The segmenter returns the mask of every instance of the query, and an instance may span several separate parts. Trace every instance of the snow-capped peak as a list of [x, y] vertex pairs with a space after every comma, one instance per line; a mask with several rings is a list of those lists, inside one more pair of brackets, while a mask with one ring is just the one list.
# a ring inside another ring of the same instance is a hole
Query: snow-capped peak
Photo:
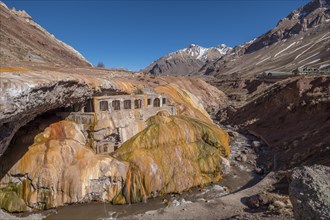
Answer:
[[220, 53], [220, 54], [224, 55], [228, 53], [228, 52], [232, 50], [232, 48], [227, 46], [228, 45], [222, 44], [219, 45], [215, 47]]
[[203, 55], [207, 52], [208, 49], [195, 44], [190, 44], [188, 47], [181, 50], [182, 51], [188, 54], [193, 57], [198, 58], [196, 59], [201, 59]]
[[186, 56], [194, 58], [199, 60], [204, 61], [211, 59], [219, 58], [227, 53], [233, 49], [229, 47], [224, 44], [221, 44], [215, 47], [206, 48], [198, 45], [196, 44], [191, 44], [184, 48], [179, 50], [175, 52], [171, 53], [167, 56], [167, 59], [172, 59], [174, 55]]

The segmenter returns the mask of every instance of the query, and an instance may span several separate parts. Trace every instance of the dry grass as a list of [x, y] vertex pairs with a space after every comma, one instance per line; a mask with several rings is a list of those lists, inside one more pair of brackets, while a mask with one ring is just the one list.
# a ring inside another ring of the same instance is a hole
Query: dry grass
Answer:
[[25, 72], [29, 71], [29, 69], [16, 67], [17, 68], [13, 67], [0, 67], [0, 72]]

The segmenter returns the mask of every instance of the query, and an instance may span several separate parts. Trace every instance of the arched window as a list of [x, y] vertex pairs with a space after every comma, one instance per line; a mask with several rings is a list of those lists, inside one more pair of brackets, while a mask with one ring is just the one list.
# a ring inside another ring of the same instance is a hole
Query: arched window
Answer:
[[142, 100], [141, 99], [138, 99], [134, 100], [134, 108], [136, 109], [140, 109], [142, 106]]
[[165, 105], [167, 100], [165, 99], [167, 98], [163, 98], [162, 100], [162, 104]]
[[100, 111], [108, 111], [109, 110], [108, 106], [108, 102], [106, 101], [100, 101], [99, 106], [100, 104], [99, 108], [100, 106]]
[[131, 109], [131, 100], [124, 100], [124, 109]]
[[160, 99], [159, 98], [155, 98], [154, 101], [153, 106], [156, 107], [160, 107]]
[[113, 101], [112, 102], [112, 106], [114, 110], [120, 110], [120, 101], [119, 100], [115, 100]]

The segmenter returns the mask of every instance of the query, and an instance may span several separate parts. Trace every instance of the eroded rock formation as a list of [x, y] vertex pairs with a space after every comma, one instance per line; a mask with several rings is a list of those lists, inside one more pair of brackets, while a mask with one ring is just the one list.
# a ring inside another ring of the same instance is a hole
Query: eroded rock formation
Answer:
[[61, 121], [53, 124], [35, 137], [34, 143], [23, 157], [14, 165], [0, 182], [0, 201], [1, 208], [13, 212], [28, 211], [36, 209], [45, 209], [60, 206], [66, 204], [93, 201], [112, 201], [116, 204], [121, 204], [141, 201], [161, 193], [181, 192], [194, 186], [207, 184], [221, 179], [221, 157], [229, 156], [228, 135], [215, 125], [185, 116], [169, 116], [167, 112], [161, 112], [147, 120], [148, 127], [144, 130], [126, 142], [114, 154], [114, 158], [108, 155], [98, 155], [88, 146], [86, 139], [78, 125], [69, 121]]
[[130, 162], [130, 168], [126, 178], [125, 186], [122, 192], [115, 198], [114, 203], [118, 204], [135, 202], [143, 200], [151, 196], [172, 192], [181, 192], [194, 186], [207, 184], [221, 179], [221, 157], [229, 157], [228, 135], [215, 125], [185, 116], [170, 116], [165, 112], [161, 112], [155, 116], [148, 119], [148, 127], [144, 130], [123, 144], [118, 150], [113, 153], [114, 158]]
[[111, 201], [121, 190], [125, 180], [128, 167], [128, 163], [121, 162], [109, 156], [95, 154], [93, 150], [86, 145], [86, 140], [81, 131], [75, 123], [68, 121], [62, 121], [52, 125], [35, 137], [35, 141], [28, 151], [10, 170], [0, 183], [1, 188], [0, 193], [0, 207], [9, 211], [26, 211], [34, 209], [45, 209], [72, 203], [83, 202], [94, 200], [103, 201]]
[[[0, 83], [0, 157], [4, 154], [14, 135], [19, 129], [37, 116], [51, 110], [76, 104], [83, 103], [94, 95], [135, 94], [133, 93], [147, 87], [167, 87], [167, 89], [156, 89], [157, 92], [164, 93], [174, 100], [182, 100], [176, 103], [178, 109], [182, 109], [190, 116], [196, 116], [200, 118], [208, 118], [206, 111], [202, 108], [217, 108], [221, 105], [225, 104], [227, 100], [226, 96], [220, 91], [199, 79], [188, 79], [172, 77], [167, 78], [163, 77], [155, 78], [147, 75], [143, 76], [144, 81], [139, 78], [132, 77], [132, 73], [116, 71], [91, 69], [63, 69], [61, 73], [53, 70], [36, 70], [17, 68], [1, 69]], [[201, 114], [195, 112], [201, 110]], [[169, 81], [173, 82], [170, 87]]]
[[[164, 82], [155, 85], [150, 82], [138, 82], [128, 73], [114, 74], [116, 73], [99, 74], [94, 70], [90, 70], [94, 75], [87, 72], [68, 74], [66, 69], [63, 73], [48, 71], [44, 76], [42, 71], [21, 70], [12, 72], [8, 71], [1, 75], [1, 80], [3, 92], [0, 97], [3, 101], [1, 107], [0, 121], [2, 140], [0, 152], [4, 152], [9, 145], [11, 139], [19, 128], [30, 121], [36, 116], [55, 109], [85, 102], [89, 98], [96, 94], [133, 94], [137, 89], [142, 88], [154, 87], [156, 92], [165, 94], [171, 99], [181, 115], [188, 118], [175, 119], [175, 132], [183, 132], [179, 139], [175, 138], [176, 133], [154, 133], [154, 138], [164, 139], [171, 138], [176, 147], [192, 146], [198, 152], [202, 154], [206, 147], [214, 150], [208, 150], [202, 155], [204, 162], [203, 167], [198, 167], [198, 157], [188, 159], [195, 165], [190, 169], [203, 169], [191, 183], [183, 179], [189, 175], [183, 175], [178, 180], [182, 182], [177, 186], [167, 188], [162, 192], [181, 191], [193, 186], [207, 183], [220, 178], [221, 160], [220, 156], [228, 155], [228, 140], [226, 134], [221, 132], [218, 127], [214, 125], [203, 107], [216, 106], [215, 102], [203, 101], [205, 96], [214, 95], [215, 99], [223, 99], [223, 104], [227, 100], [223, 93], [219, 92], [213, 94], [214, 87], [210, 86], [201, 80], [194, 79], [178, 80], [180, 84]], [[71, 122], [61, 122], [52, 125], [42, 133], [36, 136], [35, 142], [24, 156], [10, 169], [8, 173], [1, 181], [2, 207], [10, 211], [21, 211], [54, 207], [70, 203], [82, 202], [94, 200], [105, 201], [110, 201], [115, 197], [117, 203], [123, 191], [122, 187], [126, 184], [126, 188], [132, 186], [142, 189], [146, 186], [128, 185], [133, 181], [143, 178], [144, 173], [130, 168], [128, 173], [128, 163], [121, 162], [109, 156], [103, 155], [97, 155], [93, 152], [80, 127]], [[157, 183], [151, 182], [148, 186], [147, 190], [141, 195], [145, 198], [154, 194], [163, 187]], [[222, 141], [216, 138], [213, 148], [206, 143], [209, 134], [221, 134]], [[128, 202], [140, 201], [136, 193]], [[163, 167], [156, 172], [160, 175], [167, 172]], [[181, 166], [176, 175], [184, 172], [185, 167]], [[7, 126], [12, 126], [15, 128], [10, 130], [3, 129]], [[211, 159], [207, 159], [213, 152], [217, 152]], [[225, 151], [221, 150], [219, 142], [223, 144]], [[156, 116], [167, 119], [172, 118], [167, 116]], [[200, 118], [196, 122], [189, 117]], [[180, 126], [185, 122], [186, 126], [180, 130]], [[210, 161], [214, 160], [210, 166], [206, 164]], [[165, 151], [158, 154], [169, 153]], [[126, 203], [126, 198], [121, 200]], [[127, 184], [125, 178], [129, 178]], [[179, 156], [185, 157], [183, 153]], [[134, 180], [130, 178], [139, 178]]]

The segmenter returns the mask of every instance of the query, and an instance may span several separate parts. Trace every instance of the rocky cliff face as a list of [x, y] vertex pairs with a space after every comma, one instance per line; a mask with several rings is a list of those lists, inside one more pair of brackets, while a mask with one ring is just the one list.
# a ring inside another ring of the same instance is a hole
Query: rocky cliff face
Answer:
[[[213, 86], [207, 83], [204, 80], [197, 78], [177, 77], [171, 76], [161, 77], [159, 78], [167, 83], [160, 85], [155, 88], [158, 92], [166, 94], [178, 103], [181, 103], [187, 106], [189, 102], [193, 105], [192, 108], [185, 107], [185, 108], [178, 106], [178, 109], [181, 109], [185, 111], [190, 111], [194, 109], [199, 109], [205, 116], [205, 110], [209, 113], [217, 112], [221, 108], [222, 108], [228, 104], [228, 98], [225, 93]], [[187, 102], [187, 98], [189, 98], [192, 100]], [[196, 117], [201, 119], [204, 117], [202, 116]], [[193, 116], [193, 114], [188, 114], [189, 116]], [[198, 106], [194, 103], [200, 104]]]
[[127, 175], [124, 190], [115, 198], [114, 203], [130, 203], [144, 200], [148, 197], [171, 192], [181, 192], [194, 186], [207, 184], [213, 181], [217, 181], [221, 179], [221, 157], [229, 157], [228, 135], [217, 126], [195, 119], [183, 116], [171, 116], [162, 112], [148, 119], [148, 127], [144, 130], [123, 144], [122, 147], [113, 153], [114, 158], [130, 162], [130, 169]]
[[6, 67], [11, 64], [15, 64], [15, 66], [38, 65], [39, 66], [43, 65], [54, 66], [75, 66], [88, 67], [92, 65], [77, 51], [70, 46], [59, 40], [49, 33], [39, 25], [33, 21], [32, 17], [24, 11], [18, 11], [14, 9], [10, 10], [4, 3], [0, 2], [0, 17], [1, 21], [0, 38], [1, 38], [0, 45], [0, 63], [2, 67]]
[[206, 48], [194, 44], [188, 45], [188, 47], [166, 55], [160, 58], [144, 69], [144, 71], [153, 74], [168, 74], [183, 75], [187, 75], [196, 71], [200, 69], [206, 62], [218, 59], [231, 51], [232, 48], [228, 47], [223, 44], [216, 47]]
[[212, 75], [220, 78], [226, 76], [245, 76], [250, 77], [260, 72], [273, 70], [282, 71], [291, 71], [296, 68], [302, 66], [314, 66], [324, 68], [330, 66], [329, 30], [330, 26], [330, 6], [329, 1], [318, 0], [314, 0], [300, 8], [291, 12], [287, 17], [280, 20], [275, 28], [256, 38], [242, 45], [236, 46], [231, 53], [226, 55], [215, 61], [206, 64], [195, 74], [204, 75]]
[[[227, 121], [237, 125], [253, 134], [262, 138], [272, 149], [273, 156], [274, 170], [285, 170], [301, 165], [323, 164], [329, 166], [330, 162], [328, 158], [330, 138], [327, 134], [330, 127], [329, 108], [330, 110], [330, 77], [322, 76], [316, 77], [302, 77], [289, 79], [276, 83], [268, 88], [244, 105], [236, 109], [228, 109], [227, 113], [229, 117]], [[219, 116], [220, 118], [224, 115], [222, 111]]]
[[94, 200], [103, 201], [111, 201], [122, 189], [128, 168], [128, 164], [104, 155], [96, 155], [87, 144], [86, 140], [81, 131], [75, 123], [67, 121], [62, 121], [52, 125], [36, 136], [34, 143], [27, 152], [10, 170], [5, 177], [1, 179], [0, 186], [0, 207], [11, 212], [16, 211], [27, 211], [35, 209], [46, 209], [72, 203], [83, 202]]
[[308, 29], [313, 28], [325, 22], [330, 18], [330, 12], [329, 8], [330, 6], [329, 1], [314, 0], [310, 2], [298, 9], [291, 12], [287, 17], [280, 20], [275, 28], [271, 30], [254, 40], [251, 44], [247, 46], [244, 53], [251, 53], [258, 50], [271, 45], [284, 39], [287, 39], [295, 35], [297, 35], [308, 30]]

